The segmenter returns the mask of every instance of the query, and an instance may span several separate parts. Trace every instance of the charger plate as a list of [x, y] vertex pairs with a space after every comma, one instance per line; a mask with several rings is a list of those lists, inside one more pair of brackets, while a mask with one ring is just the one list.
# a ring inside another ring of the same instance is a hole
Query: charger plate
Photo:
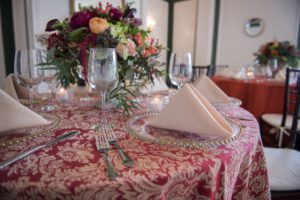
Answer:
[[227, 109], [239, 107], [242, 103], [242, 101], [238, 99], [231, 97], [230, 99], [232, 100], [228, 103], [210, 103], [217, 109]]
[[227, 137], [205, 136], [201, 136], [197, 134], [185, 132], [166, 129], [159, 128], [148, 125], [149, 120], [153, 117], [159, 113], [157, 112], [148, 112], [144, 113], [138, 114], [132, 117], [127, 121], [126, 126], [128, 132], [136, 138], [158, 144], [168, 146], [178, 147], [201, 148], [218, 147], [223, 145], [228, 144], [238, 139], [243, 132], [243, 128], [239, 125], [233, 121], [229, 119], [227, 119], [230, 124], [233, 131], [232, 135]]
[[60, 117], [58, 115], [51, 113], [39, 113], [39, 114], [50, 122], [48, 125], [41, 126], [29, 128], [20, 129], [7, 132], [2, 134], [0, 138], [0, 148], [6, 147], [12, 145], [31, 140], [39, 137], [52, 132], [58, 129], [62, 121]]

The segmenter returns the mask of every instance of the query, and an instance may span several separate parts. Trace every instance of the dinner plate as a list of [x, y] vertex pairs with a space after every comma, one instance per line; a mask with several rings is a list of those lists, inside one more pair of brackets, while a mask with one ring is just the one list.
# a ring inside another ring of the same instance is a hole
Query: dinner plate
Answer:
[[51, 113], [39, 113], [39, 114], [50, 122], [49, 124], [43, 126], [39, 126], [30, 128], [25, 128], [7, 132], [2, 134], [0, 138], [0, 148], [5, 147], [10, 145], [14, 145], [19, 143], [31, 140], [52, 132], [58, 129], [60, 125], [62, 120], [61, 119], [58, 115]]
[[151, 118], [158, 114], [158, 112], [148, 112], [144, 113], [138, 114], [129, 119], [126, 124], [126, 128], [130, 134], [139, 139], [162, 145], [179, 147], [202, 148], [216, 147], [231, 143], [232, 142], [239, 138], [243, 131], [242, 127], [233, 121], [228, 119], [229, 122], [233, 131], [233, 133], [229, 136], [220, 137], [212, 136], [201, 136], [197, 134], [185, 132], [166, 129], [159, 128], [151, 126], [148, 123]]
[[239, 107], [242, 103], [242, 101], [238, 99], [231, 97], [230, 99], [232, 100], [228, 103], [212, 103], [213, 106], [217, 109], [227, 109]]

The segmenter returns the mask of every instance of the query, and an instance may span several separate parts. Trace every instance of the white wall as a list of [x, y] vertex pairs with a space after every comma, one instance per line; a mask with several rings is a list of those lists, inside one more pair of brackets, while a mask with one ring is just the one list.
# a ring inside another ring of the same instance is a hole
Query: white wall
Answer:
[[194, 51], [196, 24], [196, 20], [197, 16], [196, 14], [197, 8], [197, 0], [191, 0], [187, 1], [184, 1], [175, 3], [174, 6], [174, 14], [173, 35], [173, 52], [179, 53], [190, 52], [191, 52], [193, 56], [193, 61], [194, 59]]
[[[147, 18], [148, 18], [155, 21], [155, 25], [151, 34], [151, 37], [159, 39], [159, 42], [165, 46], [166, 47], [167, 46], [168, 34], [168, 3], [164, 1], [160, 0], [150, 0], [152, 1], [147, 1], [145, 7], [146, 13], [145, 18], [146, 16], [146, 21], [144, 18], [143, 21], [145, 27], [146, 23]], [[159, 59], [160, 61], [165, 62], [167, 61], [167, 50], [163, 50], [163, 51], [160, 58]]]
[[210, 0], [198, 0], [197, 24], [196, 31], [197, 29], [196, 36], [196, 42], [195, 51], [194, 56], [195, 54], [194, 64], [197, 65], [206, 65], [210, 64], [211, 60], [212, 44], [213, 35], [214, 15], [214, 1]]
[[3, 44], [2, 31], [1, 16], [1, 9], [0, 12], [0, 86], [1, 84], [4, 79], [6, 75], [5, 64], [4, 57]]
[[[255, 0], [248, 1], [244, 0], [227, 0], [225, 1], [221, 1], [220, 20], [218, 41], [217, 64], [227, 64], [231, 67], [239, 67], [252, 62], [254, 58], [253, 53], [257, 51], [260, 45], [273, 40], [277, 37], [277, 40], [288, 40], [297, 45], [297, 38], [299, 22], [300, 2], [299, 0]], [[252, 38], [247, 36], [244, 32], [244, 26], [245, 22], [253, 17], [257, 17], [263, 19], [265, 23], [265, 30], [260, 36]]]

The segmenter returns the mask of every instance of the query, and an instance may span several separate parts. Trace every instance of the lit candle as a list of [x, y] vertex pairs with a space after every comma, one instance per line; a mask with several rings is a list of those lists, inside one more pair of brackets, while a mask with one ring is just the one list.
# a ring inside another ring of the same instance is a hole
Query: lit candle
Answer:
[[255, 76], [253, 67], [248, 67], [246, 73], [247, 78], [253, 79], [254, 77]]
[[154, 96], [150, 96], [148, 99], [148, 110], [151, 111], [159, 111], [163, 108], [162, 99], [160, 95], [156, 95]]
[[56, 98], [59, 103], [65, 103], [69, 101], [69, 94], [67, 90], [63, 88], [59, 88], [57, 92], [56, 93]]

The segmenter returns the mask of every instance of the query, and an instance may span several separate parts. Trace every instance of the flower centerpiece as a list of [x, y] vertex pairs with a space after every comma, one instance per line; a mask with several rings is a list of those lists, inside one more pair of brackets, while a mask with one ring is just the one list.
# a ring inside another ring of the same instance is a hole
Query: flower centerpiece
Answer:
[[296, 67], [299, 65], [300, 57], [299, 50], [298, 52], [294, 45], [290, 44], [290, 42], [288, 41], [284, 41], [280, 42], [276, 40], [275, 41], [269, 42], [263, 45], [259, 48], [258, 52], [254, 53], [254, 55], [259, 63], [259, 64], [264, 65], [265, 65], [271, 60], [277, 59], [279, 65], [283, 66], [287, 64], [291, 67]]
[[[133, 102], [132, 97], [133, 93], [126, 88], [125, 81], [132, 78], [133, 74], [138, 74], [139, 79], [153, 80], [153, 75], [159, 76], [161, 72], [156, 68], [157, 64], [156, 58], [159, 56], [163, 46], [156, 40], [150, 37], [150, 30], [141, 29], [142, 21], [134, 16], [136, 9], [131, 7], [132, 3], [127, 3], [122, 0], [120, 7], [114, 7], [108, 2], [105, 6], [100, 2], [98, 7], [80, 7], [78, 12], [73, 13], [71, 17], [61, 21], [57, 19], [50, 20], [47, 24], [46, 31], [51, 32], [50, 36], [43, 41], [47, 48], [49, 57], [47, 64], [56, 65], [58, 69], [57, 77], [61, 85], [66, 88], [79, 81], [88, 81], [87, 79], [89, 48], [96, 47], [115, 48], [117, 53], [118, 68], [119, 76], [119, 83], [116, 88], [110, 91], [110, 98], [115, 98], [117, 106], [123, 108], [124, 113], [128, 113], [132, 108], [136, 106]], [[81, 78], [78, 73], [78, 65], [83, 73]]]

